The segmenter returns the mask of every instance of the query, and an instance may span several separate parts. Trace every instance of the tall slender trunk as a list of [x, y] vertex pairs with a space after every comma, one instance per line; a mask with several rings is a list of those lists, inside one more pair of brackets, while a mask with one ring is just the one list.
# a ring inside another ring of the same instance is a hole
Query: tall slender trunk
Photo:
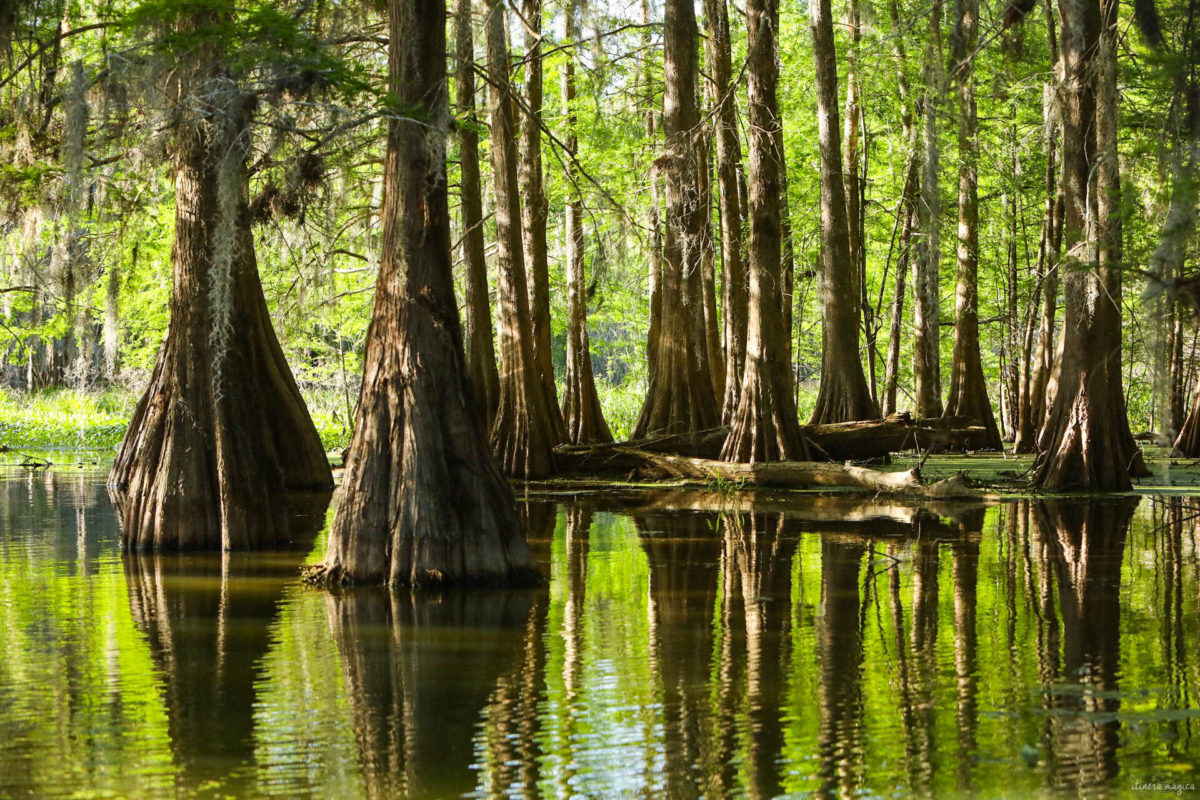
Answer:
[[739, 138], [735, 87], [731, 83], [731, 48], [728, 12], [725, 0], [705, 0], [705, 13], [709, 23], [707, 42], [709, 67], [712, 74], [713, 91], [716, 99], [715, 131], [718, 189], [718, 206], [720, 215], [723, 276], [723, 339], [725, 354], [725, 383], [723, 388], [722, 421], [728, 424], [740, 398], [741, 382], [745, 362], [747, 314], [747, 281], [746, 266], [743, 260], [742, 211], [739, 198], [738, 175], [742, 159]]
[[898, 73], [898, 93], [903, 136], [909, 152], [901, 198], [899, 240], [883, 387], [882, 413], [886, 416], [896, 412], [900, 352], [906, 277], [912, 251], [912, 239], [917, 218], [917, 196], [920, 178], [920, 145], [909, 90], [907, 62], [897, 0], [889, 0], [888, 8], [893, 55]]
[[531, 326], [533, 353], [540, 387], [544, 395], [544, 408], [555, 442], [561, 442], [567, 439], [566, 427], [559, 407], [553, 365], [550, 306], [549, 265], [547, 242], [548, 205], [544, 187], [541, 145], [543, 113], [542, 0], [523, 0], [521, 13], [525, 31], [524, 73], [525, 113], [521, 115], [519, 176], [523, 254], [526, 271], [526, 286]]
[[655, 359], [645, 401], [634, 430], [635, 438], [650, 434], [694, 431], [716, 426], [720, 416], [709, 370], [705, 340], [701, 277], [701, 240], [705, 211], [699, 197], [695, 139], [700, 117], [696, 106], [697, 32], [693, 4], [688, 0], [668, 0], [665, 7], [664, 34], [664, 93], [663, 120], [666, 153], [658, 160], [664, 164], [667, 214], [661, 277], [661, 319]]
[[958, 225], [956, 315], [951, 385], [945, 409], [946, 415], [966, 417], [979, 422], [987, 432], [987, 445], [993, 449], [1003, 449], [983, 372], [979, 345], [978, 292], [979, 221], [978, 216], [978, 126], [973, 62], [977, 41], [979, 5], [977, 0], [955, 0], [956, 25], [952, 48], [959, 91], [959, 124]]
[[725, 378], [724, 354], [721, 346], [720, 323], [717, 307], [716, 272], [716, 256], [712, 225], [713, 196], [712, 191], [712, 147], [713, 133], [711, 124], [704, 124], [702, 133], [697, 137], [697, 157], [700, 199], [704, 214], [701, 242], [701, 273], [705, 342], [709, 371], [713, 381], [715, 395], [720, 398], [724, 390]]
[[[562, 94], [566, 112], [567, 128], [566, 142], [568, 153], [566, 178], [568, 197], [565, 211], [566, 257], [568, 276], [568, 310], [567, 361], [563, 412], [570, 442], [577, 444], [613, 441], [599, 402], [592, 367], [587, 322], [587, 290], [584, 272], [585, 248], [581, 191], [574, 159], [578, 152], [577, 119], [574, 110], [576, 94], [574, 54], [569, 52], [562, 69]], [[570, 44], [580, 39], [580, 0], [570, 0], [564, 10], [564, 40]]]
[[420, 123], [396, 116], [389, 121], [384, 173], [382, 255], [371, 328], [368, 335], [359, 417], [351, 444], [349, 462], [323, 563], [309, 574], [310, 580], [387, 582], [391, 585], [437, 583], [496, 583], [530, 579], [533, 563], [517, 518], [513, 494], [488, 449], [483, 420], [470, 389], [453, 284], [444, 140], [450, 127], [445, 75], [446, 0], [392, 0], [389, 4], [389, 91], [408, 108], [420, 108]]
[[[120, 517], [123, 546], [133, 549], [250, 549], [285, 542], [290, 534], [287, 496], [290, 489], [331, 489], [332, 478], [321, 442], [273, 331], [258, 275], [248, 211], [249, 102], [206, 45], [200, 44], [179, 76], [174, 149], [176, 216], [170, 325], [147, 389], [136, 409], [108, 479]], [[189, 17], [180, 31], [188, 35], [210, 23], [202, 11]]]
[[817, 401], [812, 416], [812, 423], [830, 423], [878, 417], [878, 407], [870, 396], [859, 355], [860, 286], [857, 265], [850, 260], [849, 234], [839, 139], [836, 57], [832, 29], [832, 17], [829, 0], [814, 0], [809, 6], [817, 84], [818, 132], [821, 163], [821, 217], [823, 272], [822, 286], [824, 313], [822, 368]]
[[740, 400], [732, 418], [721, 457], [728, 461], [807, 460], [809, 451], [800, 430], [793, 394], [784, 315], [780, 303], [782, 256], [779, 184], [782, 171], [777, 131], [780, 126], [777, 98], [778, 70], [778, 0], [749, 0], [747, 7], [748, 51], [747, 60], [750, 144], [749, 205], [750, 239], [747, 355]]
[[499, 375], [497, 370], [487, 276], [478, 139], [478, 120], [475, 113], [474, 47], [471, 17], [473, 0], [458, 0], [455, 18], [456, 54], [456, 111], [462, 121], [457, 127], [460, 154], [462, 243], [466, 298], [465, 337], [468, 373], [481, 415], [488, 430], [494, 420], [499, 398]]
[[517, 153], [508, 49], [506, 40], [505, 5], [499, 0], [488, 0], [487, 55], [491, 102], [490, 119], [497, 239], [496, 258], [499, 307], [500, 392], [496, 419], [491, 429], [491, 445], [500, 462], [501, 471], [508, 476], [528, 479], [543, 478], [554, 470], [552, 447], [560, 441], [553, 426], [535, 356], [521, 237], [521, 216], [517, 175]]
[[938, 182], [940, 173], [937, 118], [942, 89], [941, 4], [931, 5], [923, 73], [925, 89], [923, 101], [924, 123], [923, 140], [924, 146], [919, 204], [917, 208], [919, 235], [917, 253], [913, 268], [914, 310], [914, 395], [917, 415], [928, 417], [940, 416], [942, 412], [940, 353], [940, 244], [941, 200]]
[[[104, 359], [104, 377], [110, 381], [116, 379], [120, 370], [120, 291], [122, 276], [118, 260], [114, 262], [109, 268], [106, 284], [103, 333]], [[131, 268], [136, 265], [137, 245], [134, 245]]]
[[[658, 345], [661, 334], [662, 306], [662, 272], [663, 242], [661, 220], [660, 174], [657, 165], [652, 167], [648, 178], [649, 186], [649, 205], [647, 215], [647, 225], [650, 232], [649, 237], [648, 282], [647, 286], [649, 318], [647, 341], [647, 375], [653, 375], [657, 365]], [[642, 77], [645, 94], [644, 131], [647, 144], [653, 149], [656, 144], [656, 129], [654, 96], [653, 59], [646, 58]], [[643, 50], [648, 51], [652, 41], [650, 26], [652, 22], [649, 0], [641, 0], [641, 20], [643, 25], [642, 44]]]

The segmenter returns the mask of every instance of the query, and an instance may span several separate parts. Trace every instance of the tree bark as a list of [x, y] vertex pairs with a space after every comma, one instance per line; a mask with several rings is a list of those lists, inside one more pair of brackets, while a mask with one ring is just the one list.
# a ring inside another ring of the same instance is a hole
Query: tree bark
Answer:
[[490, 441], [505, 476], [535, 480], [551, 473], [554, 468], [552, 447], [559, 442], [547, 406], [547, 399], [535, 356], [523, 250], [521, 244], [521, 216], [517, 175], [517, 154], [504, 5], [498, 0], [488, 0], [487, 55], [491, 102], [490, 125], [497, 237], [496, 259], [499, 306], [500, 393], [496, 418], [491, 429]]
[[705, 348], [715, 397], [720, 398], [724, 390], [725, 378], [725, 360], [720, 336], [721, 326], [717, 308], [716, 269], [716, 256], [712, 225], [713, 194], [712, 189], [712, 144], [713, 134], [711, 124], [702, 123], [702, 129], [697, 139], [697, 157], [700, 201], [704, 212], [701, 239], [701, 286], [703, 306]]
[[468, 374], [482, 419], [489, 430], [494, 420], [499, 398], [499, 375], [497, 371], [485, 253], [478, 139], [478, 120], [475, 113], [474, 49], [471, 19], [472, 0], [458, 0], [455, 23], [456, 39], [456, 111], [462, 121], [457, 127], [460, 154], [462, 242], [466, 301], [466, 353]]
[[[191, 65], [179, 77], [174, 151], [176, 209], [170, 325], [146, 391], [137, 406], [109, 476], [109, 484], [117, 495], [123, 546], [132, 549], [250, 549], [274, 545], [289, 540], [288, 491], [332, 487], [332, 476], [321, 442], [275, 336], [259, 281], [247, 206], [250, 102], [203, 44]], [[182, 25], [185, 34], [205, 24], [198, 14]], [[190, 92], [204, 91], [203, 100]]]
[[[598, 399], [592, 367], [587, 322], [587, 295], [584, 271], [585, 249], [581, 192], [574, 158], [578, 153], [577, 121], [573, 107], [576, 95], [574, 54], [569, 52], [562, 73], [562, 89], [568, 129], [566, 140], [568, 154], [566, 175], [568, 198], [565, 211], [566, 243], [566, 257], [568, 273], [568, 309], [567, 362], [563, 412], [570, 442], [576, 444], [612, 442], [612, 435], [607, 425]], [[570, 44], [580, 39], [579, 0], [569, 0], [565, 10], [564, 40]]]
[[[1061, 0], [1062, 36], [1059, 67], [1063, 80], [1063, 148], [1062, 177], [1065, 205], [1064, 225], [1065, 269], [1063, 280], [1066, 306], [1058, 367], [1058, 383], [1038, 445], [1042, 452], [1034, 483], [1041, 489], [1125, 490], [1131, 487], [1131, 471], [1141, 458], [1130, 434], [1120, 383], [1120, 314], [1114, 274], [1120, 231], [1114, 203], [1119, 197], [1119, 184], [1114, 183], [1115, 159], [1115, 140], [1109, 140], [1105, 113], [1115, 113], [1115, 54], [1106, 53], [1110, 31], [1102, 32], [1110, 23], [1097, 0]], [[1105, 94], [1110, 109], [1102, 111], [1098, 99]]]
[[392, 0], [389, 5], [389, 89], [404, 107], [420, 109], [420, 123], [395, 116], [389, 121], [384, 173], [382, 255], [371, 327], [366, 346], [364, 379], [340, 502], [331, 528], [325, 559], [308, 577], [319, 582], [385, 582], [390, 585], [507, 583], [530, 580], [533, 563], [517, 518], [512, 492], [488, 449], [485, 431], [470, 389], [453, 284], [444, 141], [450, 127], [444, 74], [446, 0]]
[[750, 243], [747, 354], [741, 394], [721, 456], [723, 460], [753, 462], [780, 460], [807, 460], [808, 450], [800, 430], [794, 399], [787, 342], [788, 334], [779, 295], [781, 285], [780, 160], [778, 131], [781, 127], [777, 99], [778, 71], [778, 0], [749, 0], [747, 7], [748, 54], [747, 59], [750, 145], [749, 198]]
[[666, 152], [658, 161], [664, 165], [667, 214], [660, 289], [661, 317], [647, 395], [635, 427], [635, 436], [701, 430], [714, 426], [720, 417], [707, 360], [701, 283], [701, 241], [705, 210], [699, 198], [695, 136], [700, 121], [696, 105], [697, 31], [693, 6], [689, 0], [668, 0], [665, 7], [664, 36], [664, 95], [663, 118]]
[[821, 218], [823, 273], [822, 284], [824, 315], [822, 369], [817, 401], [812, 416], [812, 423], [845, 421], [878, 417], [878, 406], [870, 396], [859, 355], [860, 286], [857, 265], [851, 259], [839, 135], [836, 59], [832, 30], [832, 17], [829, 0], [816, 0], [809, 5], [817, 81], [818, 132], [821, 163]]
[[732, 84], [730, 28], [726, 0], [705, 0], [705, 13], [709, 23], [707, 42], [709, 65], [716, 102], [715, 129], [719, 215], [721, 230], [723, 281], [723, 340], [725, 355], [725, 379], [722, 398], [722, 423], [729, 424], [741, 396], [741, 381], [746, 356], [748, 277], [743, 259], [742, 212], [739, 196], [738, 173], [742, 158], [738, 130], [736, 95]]
[[893, 55], [898, 73], [898, 94], [903, 135], [909, 151], [901, 200], [899, 243], [882, 395], [883, 399], [881, 411], [885, 417], [896, 412], [900, 353], [906, 278], [912, 251], [912, 239], [917, 217], [917, 193], [919, 189], [920, 148], [909, 91], [907, 61], [897, 0], [889, 0], [888, 6]]
[[567, 440], [567, 430], [559, 405], [554, 373], [551, 329], [549, 271], [547, 241], [548, 205], [544, 187], [541, 145], [543, 109], [542, 17], [542, 0], [523, 0], [521, 10], [525, 35], [524, 69], [525, 113], [521, 115], [519, 176], [523, 254], [526, 271], [526, 285], [532, 336], [532, 347], [538, 381], [544, 396], [543, 404], [555, 443]]
[[[647, 376], [652, 376], [656, 373], [658, 358], [658, 345], [661, 334], [662, 306], [662, 278], [663, 240], [660, 216], [661, 208], [659, 167], [656, 162], [651, 168], [648, 178], [649, 188], [649, 205], [647, 215], [647, 224], [650, 231], [647, 292], [649, 316], [646, 355]], [[646, 58], [643, 76], [645, 96], [644, 131], [647, 143], [653, 149], [656, 143], [656, 130], [654, 94], [653, 59]], [[651, 27], [652, 22], [649, 0], [641, 0], [641, 21], [643, 25], [642, 46], [644, 51], [649, 51], [652, 42]]]
[[982, 366], [979, 341], [978, 298], [979, 217], [978, 208], [978, 128], [975, 92], [974, 57], [977, 41], [979, 8], [978, 0], [956, 0], [955, 9], [957, 18], [953, 51], [960, 100], [958, 140], [959, 153], [958, 194], [958, 225], [956, 315], [951, 384], [944, 415], [967, 417], [978, 421], [989, 433], [989, 449], [1001, 450], [1003, 446], [994, 415]]
[[925, 91], [923, 100], [924, 124], [923, 136], [924, 148], [919, 202], [917, 208], [919, 235], [917, 253], [913, 268], [914, 310], [914, 379], [915, 411], [920, 416], [934, 417], [942, 414], [940, 354], [940, 244], [941, 200], [938, 182], [940, 173], [937, 118], [942, 89], [941, 4], [931, 5], [923, 73]]

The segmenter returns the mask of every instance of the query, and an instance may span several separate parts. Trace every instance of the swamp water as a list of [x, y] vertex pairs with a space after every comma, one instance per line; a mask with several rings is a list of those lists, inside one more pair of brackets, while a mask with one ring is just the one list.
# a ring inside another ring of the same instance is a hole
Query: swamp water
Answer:
[[915, 508], [804, 495], [764, 497], [707, 493], [569, 498], [526, 503], [523, 515], [548, 584], [540, 590], [392, 595], [374, 588], [325, 593], [300, 584], [297, 567], [320, 556], [320, 540], [297, 552], [190, 556], [122, 555], [114, 512], [98, 472], [30, 472], [13, 468], [0, 473], [0, 796], [565, 797], [768, 797], [791, 794], [899, 796], [1146, 796], [1145, 789], [1200, 785], [1200, 578], [1197, 500], [1158, 498]]

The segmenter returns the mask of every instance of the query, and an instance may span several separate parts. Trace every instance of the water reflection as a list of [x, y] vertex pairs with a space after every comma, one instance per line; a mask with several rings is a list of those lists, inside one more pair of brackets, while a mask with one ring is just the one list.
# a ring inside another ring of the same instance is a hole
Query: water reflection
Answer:
[[[520, 680], [523, 632], [534, 616], [531, 592], [449, 592], [442, 594], [389, 594], [375, 588], [330, 594], [326, 600], [330, 628], [341, 658], [346, 691], [351, 707], [367, 797], [435, 798], [459, 795], [473, 784], [474, 738], [480, 714], [498, 689], [497, 682]], [[500, 741], [520, 741], [519, 731], [501, 731]]]
[[293, 546], [286, 550], [251, 553], [154, 553], [126, 550], [123, 560], [131, 616], [148, 643], [151, 659], [160, 676], [178, 788], [183, 791], [203, 786], [206, 793], [244, 795], [253, 787], [253, 744], [256, 684], [261, 674], [261, 662], [272, 643], [271, 634], [287, 586], [294, 583], [299, 566], [324, 523], [329, 493], [297, 494], [289, 505], [289, 535]]
[[878, 504], [840, 498], [704, 493], [596, 497], [523, 505], [532, 547], [550, 579], [544, 588], [514, 593], [393, 595], [374, 589], [329, 593], [301, 587], [295, 574], [300, 554], [122, 556], [111, 507], [89, 479], [24, 475], [0, 486], [0, 738], [0, 795], [63, 795], [79, 790], [124, 796], [439, 797], [660, 797], [1125, 795], [1135, 781], [1196, 783], [1200, 760], [1196, 702], [1200, 583], [1196, 501], [1177, 498], [1090, 503], [1062, 500], [983, 507]]

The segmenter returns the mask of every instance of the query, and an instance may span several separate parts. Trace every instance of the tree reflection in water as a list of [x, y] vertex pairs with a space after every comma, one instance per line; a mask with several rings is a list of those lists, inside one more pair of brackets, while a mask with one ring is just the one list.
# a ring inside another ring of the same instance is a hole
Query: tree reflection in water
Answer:
[[256, 682], [261, 674], [261, 661], [271, 645], [271, 627], [277, 618], [286, 586], [295, 582], [301, 562], [321, 528], [330, 497], [328, 493], [293, 494], [289, 504], [289, 547], [283, 550], [230, 553], [158, 553], [127, 551], [122, 555], [132, 618], [149, 643], [151, 658], [162, 679], [171, 744], [177, 768], [177, 785], [182, 793], [204, 785], [212, 793], [243, 794], [254, 788], [253, 745]]

